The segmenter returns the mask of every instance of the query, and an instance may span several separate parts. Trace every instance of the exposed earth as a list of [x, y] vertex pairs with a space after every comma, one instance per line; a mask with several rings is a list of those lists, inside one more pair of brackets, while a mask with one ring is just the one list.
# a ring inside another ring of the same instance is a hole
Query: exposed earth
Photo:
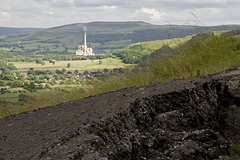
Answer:
[[78, 159], [87, 160], [180, 160], [204, 159], [235, 160], [240, 159], [240, 90], [240, 69], [234, 69], [216, 74], [194, 79], [182, 80], [174, 80], [147, 85], [139, 87], [134, 87], [106, 93], [37, 110], [27, 112], [7, 117], [0, 119], [0, 160], [67, 160], [65, 159], [76, 160]]

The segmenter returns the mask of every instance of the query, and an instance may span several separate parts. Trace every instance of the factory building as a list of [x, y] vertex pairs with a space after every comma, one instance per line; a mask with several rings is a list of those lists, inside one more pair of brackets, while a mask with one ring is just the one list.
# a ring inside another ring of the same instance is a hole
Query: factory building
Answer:
[[92, 48], [88, 48], [87, 46], [86, 37], [86, 33], [84, 33], [84, 45], [78, 45], [78, 50], [76, 51], [76, 55], [80, 55], [85, 56], [94, 55], [93, 50]]

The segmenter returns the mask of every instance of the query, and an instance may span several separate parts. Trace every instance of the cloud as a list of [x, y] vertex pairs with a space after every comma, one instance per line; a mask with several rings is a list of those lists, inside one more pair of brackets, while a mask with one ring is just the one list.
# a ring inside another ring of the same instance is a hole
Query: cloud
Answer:
[[53, 15], [55, 13], [51, 11], [50, 11], [46, 13], [49, 15]]
[[11, 15], [7, 12], [0, 12], [0, 18], [1, 16], [0, 21], [1, 22], [5, 22], [9, 20], [10, 16]]
[[97, 0], [75, 0], [74, 3], [76, 7], [89, 7], [104, 6], [113, 6], [117, 4], [119, 3], [113, 0], [99, 0], [101, 1]]
[[116, 6], [103, 6], [101, 7], [107, 10], [110, 9], [116, 9]]
[[[215, 24], [236, 23], [240, 23], [238, 16], [240, 13], [239, 9], [240, 5], [240, 0], [163, 0], [130, 0], [126, 1], [118, 0], [0, 0], [0, 26], [29, 27], [52, 27], [71, 23], [99, 21], [124, 21], [137, 20], [144, 21], [155, 24], [166, 24], [168, 20], [171, 24], [196, 24], [196, 19], [210, 25]], [[192, 13], [196, 15], [195, 18]]]
[[[223, 8], [227, 8], [232, 5], [240, 5], [240, 1], [238, 0], [180, 0], [182, 1], [176, 0], [161, 0], [161, 3], [159, 3], [165, 7], [170, 8], [185, 9], [202, 8], [209, 8], [214, 7]], [[159, 0], [154, 0], [157, 1]]]
[[155, 9], [151, 8], [143, 8], [139, 11], [141, 12], [149, 15], [151, 20], [159, 20], [163, 19], [166, 15], [164, 12], [160, 12]]
[[132, 19], [141, 20], [151, 22], [153, 23], [163, 21], [166, 16], [166, 13], [164, 12], [160, 12], [157, 10], [153, 8], [143, 8], [136, 10], [131, 16]]
[[0, 12], [1, 17], [4, 18], [9, 17], [11, 15], [7, 12]]

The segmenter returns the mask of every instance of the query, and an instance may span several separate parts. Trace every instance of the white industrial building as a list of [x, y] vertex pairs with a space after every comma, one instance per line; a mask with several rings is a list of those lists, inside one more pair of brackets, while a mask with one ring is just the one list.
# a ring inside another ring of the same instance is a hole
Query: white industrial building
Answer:
[[87, 46], [86, 37], [86, 33], [84, 33], [84, 45], [78, 45], [78, 50], [76, 51], [76, 55], [80, 55], [85, 56], [94, 55], [93, 50], [92, 48], [88, 48]]

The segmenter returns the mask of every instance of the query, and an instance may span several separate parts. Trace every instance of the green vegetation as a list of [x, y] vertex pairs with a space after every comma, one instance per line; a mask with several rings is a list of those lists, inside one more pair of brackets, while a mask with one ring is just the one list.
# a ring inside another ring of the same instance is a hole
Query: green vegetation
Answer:
[[[88, 80], [98, 77], [105, 76], [116, 71], [120, 72], [129, 65], [122, 63], [121, 60], [114, 58], [105, 58], [107, 59], [95, 60], [89, 60], [67, 61], [47, 61], [37, 60], [34, 62], [13, 62], [17, 65], [13, 65], [13, 63], [7, 63], [3, 61], [0, 64], [1, 68], [0, 77], [0, 94], [0, 101], [5, 101], [5, 105], [8, 101], [16, 103], [20, 102], [23, 103], [34, 100], [32, 97], [40, 99], [43, 95], [50, 95], [65, 92], [70, 92], [69, 90], [75, 89], [80, 87], [84, 88], [88, 85], [85, 85]], [[15, 70], [9, 70], [9, 68], [13, 69]]]
[[[129, 75], [122, 77], [118, 77], [110, 79], [108, 83], [115, 89], [136, 85], [141, 85], [159, 81], [163, 81], [171, 79], [175, 79], [190, 78], [209, 74], [214, 73], [238, 66], [240, 63], [240, 39], [232, 37], [225, 37], [213, 36], [204, 40], [190, 41], [185, 45], [178, 48], [177, 53], [174, 57], [170, 59], [164, 60], [153, 59], [151, 63], [148, 63], [148, 65], [143, 67], [139, 67], [137, 73], [129, 73]], [[105, 81], [106, 86], [101, 85], [103, 90], [109, 85]]]
[[231, 156], [238, 155], [240, 154], [240, 144], [232, 146], [231, 146], [229, 150]]
[[[87, 37], [88, 47], [93, 48], [94, 52], [98, 54], [109, 53], [116, 51], [125, 47], [133, 43], [167, 39], [174, 38], [178, 38], [199, 33], [205, 31], [206, 27], [202, 26], [170, 25], [154, 25], [142, 22], [94, 22], [90, 23], [74, 24], [45, 29], [36, 32], [20, 33], [15, 33], [3, 35], [0, 35], [0, 51], [4, 51], [8, 53], [17, 53], [21, 55], [29, 55], [27, 56], [42, 55], [56, 54], [63, 55], [74, 55], [78, 44], [83, 44], [83, 37], [84, 33], [83, 28], [87, 27]], [[216, 26], [208, 27], [206, 28], [214, 31], [221, 30], [227, 30], [240, 29], [240, 26], [235, 25], [233, 26]]]
[[[186, 43], [177, 47], [169, 51], [174, 52], [172, 58], [159, 59], [158, 55], [146, 60], [149, 61], [143, 65], [139, 65], [132, 69], [121, 69], [123, 68], [114, 69], [110, 73], [106, 66], [103, 67], [103, 71], [106, 74], [97, 78], [92, 78], [92, 80], [86, 81], [83, 83], [79, 83], [76, 88], [69, 90], [59, 89], [60, 92], [48, 92], [32, 100], [32, 97], [21, 97], [22, 101], [17, 103], [2, 101], [0, 101], [1, 105], [0, 110], [1, 117], [11, 114], [57, 104], [67, 101], [74, 100], [92, 95], [94, 95], [112, 90], [116, 90], [132, 86], [138, 86], [160, 81], [163, 81], [171, 79], [179, 79], [196, 77], [218, 72], [238, 66], [240, 63], [240, 38], [236, 37], [222, 36], [214, 36], [211, 32], [202, 33], [198, 38], [195, 37]], [[101, 67], [105, 64], [107, 60], [112, 61], [112, 59], [101, 59], [102, 63], [100, 65], [99, 61], [93, 61], [97, 66]], [[71, 63], [70, 68], [74, 67], [74, 62], [67, 62], [63, 65], [67, 66], [67, 63]], [[82, 75], [87, 75], [90, 73], [86, 70]], [[43, 66], [39, 64], [39, 66], [44, 67], [47, 63]], [[135, 92], [142, 91], [140, 90]], [[55, 65], [57, 65], [57, 61]]]
[[[83, 73], [86, 70], [91, 71], [95, 71], [102, 70], [105, 68], [109, 69], [118, 68], [123, 68], [129, 66], [129, 65], [122, 63], [120, 59], [108, 58], [101, 60], [101, 65], [99, 65], [100, 60], [84, 60], [60, 61], [56, 61], [55, 64], [53, 64], [47, 61], [46, 60], [45, 65], [34, 63], [36, 62], [14, 62], [14, 64], [20, 72], [24, 72], [26, 73], [30, 68], [34, 68], [34, 70], [48, 71], [53, 72], [57, 69], [62, 70], [60, 69], [65, 68], [68, 70], [66, 71], [70, 71], [74, 72], [76, 70]], [[70, 65], [71, 66], [67, 67], [69, 63]]]
[[141, 62], [145, 56], [153, 54], [156, 50], [160, 49], [164, 46], [167, 46], [171, 48], [175, 48], [180, 45], [184, 44], [186, 42], [191, 39], [191, 36], [187, 36], [187, 37], [175, 39], [160, 40], [156, 41], [146, 42], [138, 43], [130, 45], [127, 47], [118, 51], [117, 51], [112, 54], [120, 58], [125, 63], [135, 64]]

